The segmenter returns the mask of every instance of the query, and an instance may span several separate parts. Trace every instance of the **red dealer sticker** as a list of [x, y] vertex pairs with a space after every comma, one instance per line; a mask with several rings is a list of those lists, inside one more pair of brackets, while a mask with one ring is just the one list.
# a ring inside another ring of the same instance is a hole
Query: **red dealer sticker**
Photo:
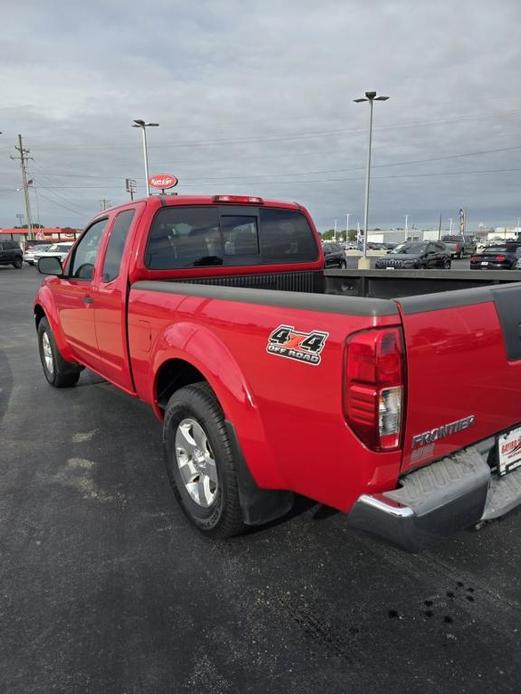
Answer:
[[167, 174], [158, 174], [149, 177], [148, 181], [150, 186], [160, 189], [166, 189], [175, 187], [178, 183], [178, 179], [174, 176]]
[[303, 332], [297, 331], [292, 326], [284, 325], [280, 325], [269, 336], [266, 351], [270, 354], [287, 358], [316, 366], [320, 364], [321, 360], [321, 353], [326, 343], [329, 333], [320, 331]]

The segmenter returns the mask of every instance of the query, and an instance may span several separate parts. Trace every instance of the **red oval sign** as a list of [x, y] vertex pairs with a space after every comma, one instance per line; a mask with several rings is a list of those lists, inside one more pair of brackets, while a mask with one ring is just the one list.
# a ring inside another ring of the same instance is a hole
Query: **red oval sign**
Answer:
[[178, 179], [174, 176], [167, 174], [158, 174], [149, 177], [148, 181], [150, 186], [160, 189], [166, 189], [175, 187], [178, 183]]

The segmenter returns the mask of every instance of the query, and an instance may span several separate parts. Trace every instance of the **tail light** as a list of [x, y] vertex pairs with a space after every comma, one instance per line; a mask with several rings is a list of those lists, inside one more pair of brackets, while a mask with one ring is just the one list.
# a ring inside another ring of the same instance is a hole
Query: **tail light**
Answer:
[[470, 262], [477, 262], [481, 259], [477, 256], [473, 256], [470, 258]]
[[495, 259], [498, 262], [504, 262], [506, 260], [506, 256], [502, 255], [497, 255]]
[[401, 443], [404, 384], [404, 359], [402, 335], [400, 328], [373, 329], [355, 334], [347, 341], [344, 392], [344, 412], [348, 424], [365, 445], [374, 450], [381, 451], [397, 449]]

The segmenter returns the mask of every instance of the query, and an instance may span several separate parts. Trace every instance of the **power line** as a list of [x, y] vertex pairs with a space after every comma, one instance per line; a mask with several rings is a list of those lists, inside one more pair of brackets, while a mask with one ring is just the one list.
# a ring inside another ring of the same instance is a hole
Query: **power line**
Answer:
[[[224, 174], [220, 176], [199, 178], [195, 179], [191, 178], [183, 179], [183, 182], [198, 181], [217, 181], [225, 179], [228, 180], [248, 180], [252, 181], [264, 178], [269, 178], [291, 176], [302, 176], [326, 173], [340, 173], [346, 171], [352, 171], [361, 170], [365, 167], [348, 167], [348, 168], [321, 170], [314, 170], [283, 173], [264, 173], [253, 176], [242, 175], [228, 176]], [[380, 164], [375, 164], [372, 168], [384, 168], [407, 165], [412, 165], [475, 156], [512, 151], [521, 149], [521, 145], [515, 145], [513, 146], [493, 149], [459, 153], [443, 156], [412, 160], [405, 160]], [[115, 180], [122, 181], [122, 177], [99, 176], [92, 174], [77, 174], [71, 173], [59, 174], [42, 171], [45, 177], [68, 178], [90, 178], [98, 180]]]
[[[298, 133], [282, 136], [226, 138], [196, 141], [178, 142], [165, 142], [149, 147], [158, 149], [169, 148], [199, 147], [268, 142], [292, 141], [302, 139], [364, 133], [365, 128], [339, 129], [334, 130]], [[509, 112], [473, 115], [465, 115], [453, 118], [441, 119], [421, 122], [401, 123], [390, 125], [380, 126], [374, 130], [388, 130], [414, 128], [474, 120], [483, 120], [504, 116], [521, 114], [521, 110], [515, 110]], [[96, 150], [134, 148], [132, 144], [112, 144], [108, 143], [96, 145], [62, 145], [62, 150], [73, 149]], [[39, 150], [55, 149], [50, 145], [36, 148]]]
[[66, 210], [71, 213], [84, 218], [89, 217], [87, 213], [77, 211], [59, 202], [52, 198], [48, 197], [40, 191], [39, 195], [46, 200], [51, 203]]
[[[442, 176], [465, 175], [501, 173], [511, 173], [521, 171], [521, 168], [510, 168], [506, 169], [467, 170], [457, 171], [431, 172], [408, 174], [396, 174], [372, 177], [379, 180], [399, 178], [433, 177]], [[356, 177], [345, 177], [317, 179], [310, 179], [302, 181], [277, 181], [276, 184], [304, 184], [328, 182], [355, 181], [363, 180], [363, 177], [358, 176]], [[101, 190], [119, 190], [119, 187], [113, 186], [89, 186], [40, 186], [40, 190], [43, 189], [51, 190], [58, 189]], [[190, 187], [195, 187], [203, 185], [209, 179], [201, 179], [196, 183], [183, 182], [183, 185]], [[231, 180], [224, 176], [221, 178], [211, 180], [224, 181]], [[248, 181], [247, 176], [240, 180]]]

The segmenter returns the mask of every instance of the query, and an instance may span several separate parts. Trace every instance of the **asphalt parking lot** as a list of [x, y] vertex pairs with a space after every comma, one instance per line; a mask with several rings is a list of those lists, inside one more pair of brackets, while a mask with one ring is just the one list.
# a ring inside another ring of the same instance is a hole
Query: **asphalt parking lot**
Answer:
[[410, 555], [347, 529], [343, 515], [302, 501], [291, 518], [231, 541], [216, 543], [200, 536], [187, 523], [174, 502], [163, 467], [160, 440], [161, 427], [147, 408], [89, 373], [83, 373], [77, 388], [53, 390], [42, 377], [30, 305], [40, 277], [33, 267], [0, 268], [0, 693], [60, 692], [161, 693], [172, 692], [257, 693], [434, 692], [520, 692], [521, 643], [521, 512], [515, 512], [479, 531], [466, 531], [422, 555]]

